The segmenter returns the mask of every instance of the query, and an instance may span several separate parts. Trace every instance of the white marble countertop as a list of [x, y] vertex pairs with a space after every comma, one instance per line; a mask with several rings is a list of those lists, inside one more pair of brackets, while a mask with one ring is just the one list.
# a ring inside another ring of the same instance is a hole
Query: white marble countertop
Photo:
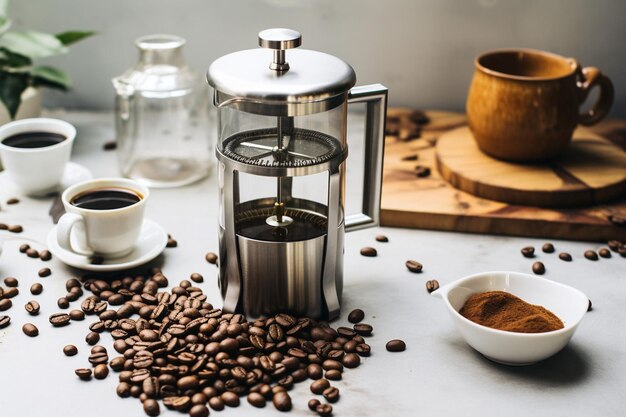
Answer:
[[[582, 258], [584, 250], [601, 246], [593, 243], [552, 241], [558, 250], [573, 254], [571, 264], [540, 252], [537, 259], [545, 263], [547, 271], [543, 278], [570, 284], [586, 293], [593, 302], [594, 310], [587, 314], [569, 345], [561, 353], [537, 365], [516, 368], [491, 363], [467, 345], [456, 331], [440, 301], [427, 295], [425, 281], [436, 278], [442, 284], [479, 271], [502, 270], [529, 272], [534, 261], [521, 256], [520, 249], [528, 244], [540, 248], [545, 240], [388, 228], [376, 228], [347, 234], [345, 245], [345, 282], [341, 317], [333, 326], [345, 325], [348, 311], [361, 307], [366, 313], [366, 321], [374, 326], [371, 357], [365, 358], [359, 368], [345, 371], [343, 380], [335, 384], [341, 391], [341, 400], [334, 405], [335, 416], [498, 416], [507, 415], [550, 416], [623, 416], [626, 373], [626, 260], [619, 256], [594, 262]], [[25, 231], [20, 236], [0, 231], [0, 237], [9, 238], [0, 257], [0, 277], [13, 276], [20, 278], [20, 292], [9, 312], [13, 324], [0, 331], [0, 416], [79, 416], [100, 417], [145, 415], [138, 399], [121, 399], [115, 394], [116, 373], [101, 381], [81, 382], [73, 370], [87, 365], [89, 346], [83, 341], [93, 317], [57, 330], [48, 323], [48, 315], [58, 311], [56, 299], [65, 294], [65, 280], [79, 273], [54, 259], [47, 263], [21, 255], [17, 249], [27, 236], [42, 243], [52, 224], [47, 213], [52, 200], [23, 198], [19, 205], [2, 206], [0, 222], [23, 224]], [[205, 276], [203, 287], [210, 301], [219, 306], [221, 301], [216, 282], [217, 269], [203, 259], [207, 251], [217, 252], [217, 199], [215, 175], [197, 184], [179, 189], [153, 190], [146, 215], [161, 224], [178, 242], [178, 248], [167, 249], [157, 261], [172, 284], [188, 277], [194, 271]], [[58, 112], [52, 115], [75, 123], [79, 132], [71, 159], [88, 167], [96, 177], [118, 175], [115, 153], [102, 151], [102, 144], [114, 137], [112, 114]], [[295, 416], [312, 416], [305, 403], [312, 397], [308, 383], [299, 383], [292, 392]], [[244, 401], [240, 407], [211, 414], [227, 416], [268, 416], [278, 414], [271, 405], [256, 410]], [[395, 337], [407, 341], [407, 350], [402, 353], [388, 353], [384, 344]], [[33, 322], [41, 329], [38, 338], [27, 338], [20, 329], [24, 322]], [[31, 318], [22, 306], [31, 299], [40, 301], [41, 315]], [[403, 264], [410, 258], [425, 264], [423, 274], [411, 274]], [[364, 245], [378, 248], [378, 258], [364, 258], [358, 252]], [[70, 358], [63, 356], [62, 346], [71, 343], [79, 347], [79, 355]], [[41, 282], [45, 289], [40, 296], [32, 296], [28, 289], [33, 282]], [[40, 279], [36, 272], [44, 266], [52, 267], [53, 275]], [[16, 195], [6, 187], [0, 190], [0, 202]], [[389, 243], [376, 243], [374, 236], [381, 233], [389, 236]], [[102, 343], [110, 347], [113, 340], [104, 333]], [[162, 415], [181, 415], [162, 408]], [[354, 188], [348, 179], [348, 193]], [[357, 171], [349, 177], [358, 179]], [[32, 246], [43, 250], [42, 244]]]

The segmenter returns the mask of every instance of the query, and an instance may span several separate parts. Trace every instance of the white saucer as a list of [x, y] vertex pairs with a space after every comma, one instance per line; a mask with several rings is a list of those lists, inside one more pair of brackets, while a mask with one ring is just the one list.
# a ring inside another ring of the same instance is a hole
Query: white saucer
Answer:
[[[88, 180], [93, 178], [93, 176], [89, 169], [82, 165], [72, 162], [68, 162], [64, 171], [60, 184], [56, 190], [52, 190], [45, 195], [57, 192], [61, 192], [70, 186], [83, 181]], [[15, 183], [6, 175], [6, 171], [2, 171], [0, 174], [0, 188], [13, 196], [22, 195], [21, 191]]]
[[92, 264], [87, 256], [75, 254], [60, 247], [56, 238], [57, 226], [54, 226], [47, 236], [47, 242], [48, 248], [52, 254], [64, 263], [75, 268], [92, 271], [113, 271], [129, 269], [142, 265], [152, 260], [162, 253], [166, 246], [168, 238], [167, 234], [161, 226], [151, 220], [145, 219], [137, 242], [134, 250], [129, 254], [123, 257], [112, 259], [105, 259], [102, 264]]

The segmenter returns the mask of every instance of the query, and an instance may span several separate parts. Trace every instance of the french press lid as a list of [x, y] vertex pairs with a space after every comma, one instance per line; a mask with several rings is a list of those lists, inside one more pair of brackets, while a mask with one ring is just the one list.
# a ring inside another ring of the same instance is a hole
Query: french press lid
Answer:
[[215, 89], [214, 102], [217, 107], [227, 106], [246, 112], [271, 116], [297, 116], [322, 112], [337, 107], [345, 101], [347, 93], [356, 81], [356, 75], [351, 66], [344, 61], [334, 56], [313, 50], [295, 49], [301, 45], [302, 37], [300, 33], [290, 29], [277, 28], [261, 31], [257, 37], [261, 48], [239, 51], [220, 57], [210, 65], [207, 75], [208, 82]]

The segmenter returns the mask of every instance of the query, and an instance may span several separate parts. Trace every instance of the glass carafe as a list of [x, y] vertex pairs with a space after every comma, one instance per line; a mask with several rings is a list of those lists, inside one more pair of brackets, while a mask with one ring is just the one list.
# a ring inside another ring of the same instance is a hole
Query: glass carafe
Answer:
[[134, 67], [112, 80], [116, 91], [116, 125], [119, 167], [123, 175], [151, 187], [173, 187], [188, 184], [206, 176], [211, 167], [213, 143], [209, 120], [209, 106], [206, 86], [201, 76], [185, 64], [182, 52], [185, 39], [170, 35], [150, 35], [137, 39], [136, 44], [140, 52], [139, 61]]

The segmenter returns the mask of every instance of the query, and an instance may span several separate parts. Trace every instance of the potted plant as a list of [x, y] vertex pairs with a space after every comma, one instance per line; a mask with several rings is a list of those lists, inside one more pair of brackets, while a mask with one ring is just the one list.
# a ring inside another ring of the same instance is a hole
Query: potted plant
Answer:
[[[46, 87], [66, 91], [70, 88], [71, 82], [67, 74], [58, 68], [44, 65], [34, 65], [32, 61], [68, 52], [68, 46], [94, 34], [89, 31], [68, 31], [53, 35], [36, 31], [9, 31], [11, 22], [7, 15], [8, 0], [0, 0], [0, 100], [1, 106], [0, 113], [6, 113], [3, 120], [0, 114], [0, 124], [15, 118], [20, 109], [20, 117], [29, 117], [38, 116], [41, 105], [41, 101], [38, 91], [38, 87]], [[31, 112], [19, 108], [22, 103], [24, 108], [29, 100], [33, 100]]]

